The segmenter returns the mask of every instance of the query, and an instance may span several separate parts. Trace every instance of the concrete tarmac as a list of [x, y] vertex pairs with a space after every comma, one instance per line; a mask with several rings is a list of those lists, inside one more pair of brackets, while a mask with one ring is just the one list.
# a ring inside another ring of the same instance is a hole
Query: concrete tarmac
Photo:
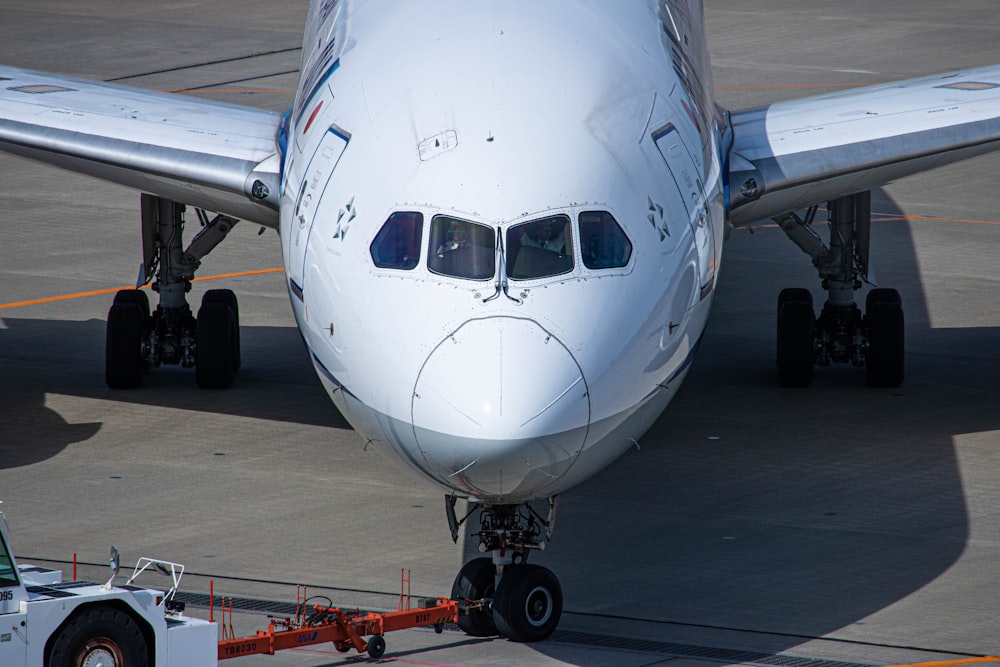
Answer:
[[[808, 286], [819, 303], [823, 295], [808, 258], [771, 225], [735, 233], [728, 243], [711, 324], [685, 387], [635, 451], [562, 498], [555, 539], [537, 561], [556, 571], [566, 592], [564, 619], [552, 640], [530, 646], [418, 629], [389, 635], [387, 657], [405, 664], [540, 665], [885, 664], [921, 662], [1000, 653], [1000, 290], [997, 155], [899, 182], [875, 194], [875, 269], [880, 285], [900, 289], [907, 317], [907, 380], [899, 390], [869, 389], [862, 369], [819, 369], [813, 387], [796, 391], [776, 387], [774, 364], [775, 299], [783, 286]], [[474, 555], [473, 541], [450, 542], [441, 494], [369, 450], [330, 404], [311, 369], [293, 322], [281, 273], [225, 278], [227, 274], [281, 267], [277, 237], [245, 222], [205, 262], [191, 304], [209, 287], [232, 287], [240, 298], [245, 363], [230, 391], [199, 391], [189, 370], [158, 368], [138, 391], [111, 391], [103, 381], [104, 322], [112, 293], [23, 306], [22, 301], [111, 289], [134, 282], [139, 260], [138, 193], [9, 157], [0, 157], [0, 490], [19, 558], [63, 566], [77, 552], [83, 577], [101, 580], [109, 543], [120, 546], [126, 564], [145, 554], [183, 563], [189, 568], [181, 589], [246, 597], [293, 602], [297, 583], [344, 606], [395, 607], [400, 568], [412, 569], [414, 594], [447, 594], [460, 564]], [[152, 88], [194, 90], [200, 96], [280, 110], [290, 105], [306, 4], [235, 0], [158, 2], [6, 0], [0, 27], [0, 62]], [[802, 3], [785, 0], [708, 0], [706, 9], [719, 103], [733, 108], [1000, 61], [1000, 37], [994, 0]], [[322, 647], [233, 664], [318, 666], [359, 662]], [[267, 625], [263, 613], [237, 613], [239, 633]]]

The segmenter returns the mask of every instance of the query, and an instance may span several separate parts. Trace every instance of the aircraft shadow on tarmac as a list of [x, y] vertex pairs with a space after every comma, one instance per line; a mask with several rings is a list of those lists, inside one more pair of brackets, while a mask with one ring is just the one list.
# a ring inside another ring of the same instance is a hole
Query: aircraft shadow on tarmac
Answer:
[[105, 328], [103, 320], [75, 321], [23, 319], [4, 317], [0, 340], [0, 469], [36, 463], [59, 453], [66, 446], [89, 439], [99, 431], [101, 423], [68, 424], [63, 417], [45, 405], [46, 394], [58, 394], [146, 405], [290, 422], [342, 429], [351, 428], [326, 395], [315, 375], [295, 327], [242, 327], [244, 365], [231, 389], [224, 391], [203, 391], [196, 387], [193, 371], [174, 367], [161, 367], [148, 374], [141, 388], [134, 390], [111, 390], [105, 385], [103, 360]]
[[[867, 388], [864, 370], [841, 366], [817, 370], [815, 383], [805, 390], [777, 387], [774, 359], [775, 301], [781, 287], [809, 286], [819, 306], [824, 297], [809, 261], [776, 228], [736, 233], [729, 244], [711, 322], [693, 367], [676, 400], [635, 449], [594, 478], [562, 497], [553, 544], [531, 560], [552, 568], [562, 580], [567, 615], [605, 614], [666, 622], [816, 637], [855, 623], [921, 589], [948, 569], [964, 551], [969, 524], [952, 436], [1000, 428], [994, 400], [1000, 383], [1000, 360], [994, 351], [999, 332], [994, 328], [931, 329], [908, 223], [882, 223], [874, 233], [882, 255], [893, 255], [891, 270], [880, 272], [881, 285], [899, 288], [906, 311], [909, 355], [907, 383], [897, 389]], [[883, 193], [876, 193], [878, 212], [899, 215], [899, 207]], [[478, 557], [474, 540], [466, 541], [465, 559]], [[542, 643], [536, 649], [557, 657], [559, 647]], [[791, 636], [782, 651], [799, 640]]]
[[[775, 229], [736, 233], [729, 243], [711, 323], [689, 377], [673, 404], [634, 450], [598, 476], [563, 496], [553, 544], [532, 560], [550, 566], [563, 582], [568, 620], [575, 614], [609, 614], [670, 622], [816, 636], [853, 624], [922, 588], [952, 565], [962, 552], [968, 535], [968, 520], [952, 436], [999, 428], [1000, 418], [979, 389], [1000, 389], [1000, 360], [993, 351], [998, 332], [991, 328], [931, 329], [908, 224], [891, 222], [878, 225], [876, 237], [883, 253], [896, 256], [882, 284], [900, 289], [907, 315], [909, 355], [907, 384], [895, 390], [865, 388], [864, 370], [837, 367], [819, 370], [813, 386], [803, 390], [777, 388], [773, 363], [775, 298], [781, 287], [803, 285], [822, 295], [808, 261]], [[154, 370], [141, 390], [111, 392], [103, 383], [104, 323], [5, 318], [0, 334], [0, 468], [25, 465], [51, 457], [67, 446], [94, 436], [101, 423], [70, 424], [44, 404], [48, 393], [231, 414], [348, 429], [318, 384], [294, 327], [243, 327], [244, 365], [232, 390], [206, 393], [196, 389], [192, 372], [168, 368]], [[882, 194], [876, 207], [881, 213], [900, 213]], [[473, 539], [463, 543], [465, 560], [479, 556]], [[540, 643], [539, 652], [559, 652]]]

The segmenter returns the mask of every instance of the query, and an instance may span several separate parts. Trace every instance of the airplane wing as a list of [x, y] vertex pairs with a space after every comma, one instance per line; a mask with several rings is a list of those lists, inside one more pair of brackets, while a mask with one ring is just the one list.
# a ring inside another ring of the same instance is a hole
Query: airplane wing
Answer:
[[280, 114], [183, 96], [0, 66], [0, 150], [90, 175], [193, 206], [276, 227], [279, 190], [280, 158], [277, 143]]
[[772, 104], [765, 107], [731, 113], [733, 144], [730, 154], [730, 221], [737, 227], [882, 185], [896, 179], [1000, 148], [1000, 65], [996, 65]]

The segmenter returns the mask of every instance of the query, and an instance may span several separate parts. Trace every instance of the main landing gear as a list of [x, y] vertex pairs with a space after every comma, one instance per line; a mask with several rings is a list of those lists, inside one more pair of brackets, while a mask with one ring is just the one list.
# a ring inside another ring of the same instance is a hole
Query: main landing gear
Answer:
[[480, 531], [471, 536], [479, 539], [479, 552], [491, 552], [491, 557], [475, 558], [462, 568], [454, 581], [451, 597], [460, 603], [459, 627], [471, 636], [482, 637], [498, 635], [517, 642], [532, 642], [544, 640], [555, 630], [561, 617], [563, 600], [561, 587], [555, 575], [547, 568], [526, 563], [529, 551], [544, 549], [543, 530], [546, 538], [550, 540], [559, 498], [550, 497], [548, 516], [543, 519], [529, 504], [513, 505], [491, 505], [471, 504], [468, 514], [460, 521], [455, 518], [456, 496], [447, 496], [446, 503], [449, 523], [454, 541], [458, 539], [458, 527], [474, 514], [479, 511]]
[[205, 293], [196, 318], [185, 299], [202, 258], [218, 245], [238, 221], [221, 214], [210, 220], [202, 210], [196, 211], [203, 228], [185, 251], [182, 242], [185, 206], [143, 193], [141, 201], [144, 263], [138, 284], [144, 284], [155, 274], [152, 290], [159, 294], [159, 305], [151, 312], [147, 292], [138, 289], [119, 291], [107, 315], [105, 381], [109, 387], [117, 389], [140, 387], [146, 372], [162, 364], [178, 364], [186, 368], [194, 367], [197, 384], [204, 388], [224, 388], [230, 386], [241, 363], [238, 303], [235, 294], [227, 289], [210, 290]]
[[864, 192], [829, 202], [830, 243], [827, 247], [810, 227], [818, 207], [808, 210], [805, 220], [792, 213], [776, 220], [789, 237], [812, 258], [829, 296], [818, 318], [814, 316], [812, 297], [809, 290], [800, 288], [783, 289], [778, 299], [777, 338], [777, 362], [779, 381], [783, 386], [808, 386], [813, 378], [815, 365], [828, 366], [835, 362], [867, 367], [867, 384], [877, 387], [896, 387], [903, 383], [904, 375], [904, 319], [900, 295], [895, 289], [876, 288], [868, 292], [864, 316], [854, 300], [854, 292], [862, 287], [862, 278], [868, 280], [871, 192]]

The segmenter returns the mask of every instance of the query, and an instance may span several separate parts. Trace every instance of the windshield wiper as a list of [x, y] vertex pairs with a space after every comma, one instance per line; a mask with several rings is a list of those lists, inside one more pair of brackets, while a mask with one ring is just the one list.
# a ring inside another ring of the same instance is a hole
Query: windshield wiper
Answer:
[[509, 294], [509, 283], [506, 268], [506, 260], [502, 230], [499, 226], [497, 229], [497, 239], [496, 250], [498, 254], [497, 278], [495, 286], [495, 292], [487, 298], [483, 299], [483, 304], [497, 299], [502, 292], [509, 299], [519, 305], [523, 304], [523, 300]]

